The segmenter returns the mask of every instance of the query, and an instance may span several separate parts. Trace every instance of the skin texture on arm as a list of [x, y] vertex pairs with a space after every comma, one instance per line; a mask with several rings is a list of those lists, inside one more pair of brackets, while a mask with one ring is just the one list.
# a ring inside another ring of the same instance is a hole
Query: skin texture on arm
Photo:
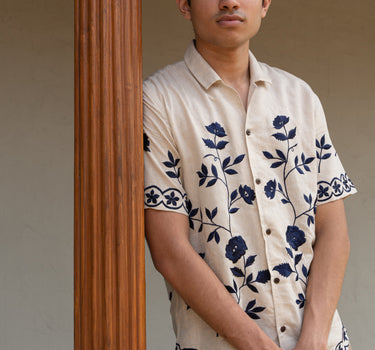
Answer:
[[317, 206], [316, 219], [316, 240], [314, 246], [314, 257], [311, 265], [306, 294], [306, 299], [303, 324], [301, 334], [295, 350], [326, 350], [328, 337], [334, 312], [337, 306], [341, 290], [347, 263], [349, 257], [350, 245], [344, 206], [343, 199], [342, 199]]
[[156, 268], [195, 312], [209, 325], [215, 330], [229, 343], [239, 350], [281, 350], [239, 306], [212, 270], [193, 248], [189, 241], [189, 230], [188, 217], [182, 214], [171, 212], [148, 209], [145, 211], [146, 229], [146, 239]]

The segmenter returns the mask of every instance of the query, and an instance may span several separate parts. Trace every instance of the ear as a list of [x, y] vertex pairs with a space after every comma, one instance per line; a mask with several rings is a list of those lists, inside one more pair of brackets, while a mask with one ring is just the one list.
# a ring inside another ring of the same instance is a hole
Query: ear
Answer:
[[271, 4], [271, 0], [264, 0], [262, 6], [262, 18], [266, 17], [266, 15]]
[[185, 19], [190, 20], [191, 20], [191, 10], [187, 0], [176, 0], [177, 5], [181, 13], [184, 17]]

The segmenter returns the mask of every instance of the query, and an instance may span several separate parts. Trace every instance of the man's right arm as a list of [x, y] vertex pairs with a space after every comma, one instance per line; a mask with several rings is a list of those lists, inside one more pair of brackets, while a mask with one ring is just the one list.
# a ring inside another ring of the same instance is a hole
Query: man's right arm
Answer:
[[189, 241], [189, 230], [188, 217], [182, 214], [168, 211], [162, 211], [150, 209], [145, 209], [146, 238], [155, 267], [193, 310], [210, 326], [215, 330], [229, 343], [239, 350], [281, 350], [242, 309], [228, 292], [225, 287], [212, 270], [192, 247]]

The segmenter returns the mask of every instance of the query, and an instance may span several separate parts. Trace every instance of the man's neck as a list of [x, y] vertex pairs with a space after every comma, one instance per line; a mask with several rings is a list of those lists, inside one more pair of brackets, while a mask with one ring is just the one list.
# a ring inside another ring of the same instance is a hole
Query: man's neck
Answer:
[[238, 85], [246, 82], [249, 84], [250, 77], [249, 66], [249, 45], [248, 43], [236, 48], [222, 48], [215, 46], [200, 43], [199, 41], [195, 41], [196, 49], [223, 80], [230, 85]]
[[247, 106], [247, 97], [250, 84], [249, 51], [249, 44], [248, 42], [241, 46], [236, 48], [222, 48], [215, 46], [204, 44], [199, 41], [195, 41], [196, 49], [221, 78], [224, 82], [236, 90], [239, 94], [246, 110]]

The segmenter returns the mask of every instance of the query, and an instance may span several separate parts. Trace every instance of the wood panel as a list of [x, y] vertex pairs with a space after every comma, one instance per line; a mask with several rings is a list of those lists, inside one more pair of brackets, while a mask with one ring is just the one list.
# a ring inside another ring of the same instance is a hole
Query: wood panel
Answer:
[[145, 350], [145, 288], [144, 255], [143, 189], [142, 90], [141, 51], [141, 0], [75, 0], [75, 175], [74, 270], [74, 342], [75, 350]]

